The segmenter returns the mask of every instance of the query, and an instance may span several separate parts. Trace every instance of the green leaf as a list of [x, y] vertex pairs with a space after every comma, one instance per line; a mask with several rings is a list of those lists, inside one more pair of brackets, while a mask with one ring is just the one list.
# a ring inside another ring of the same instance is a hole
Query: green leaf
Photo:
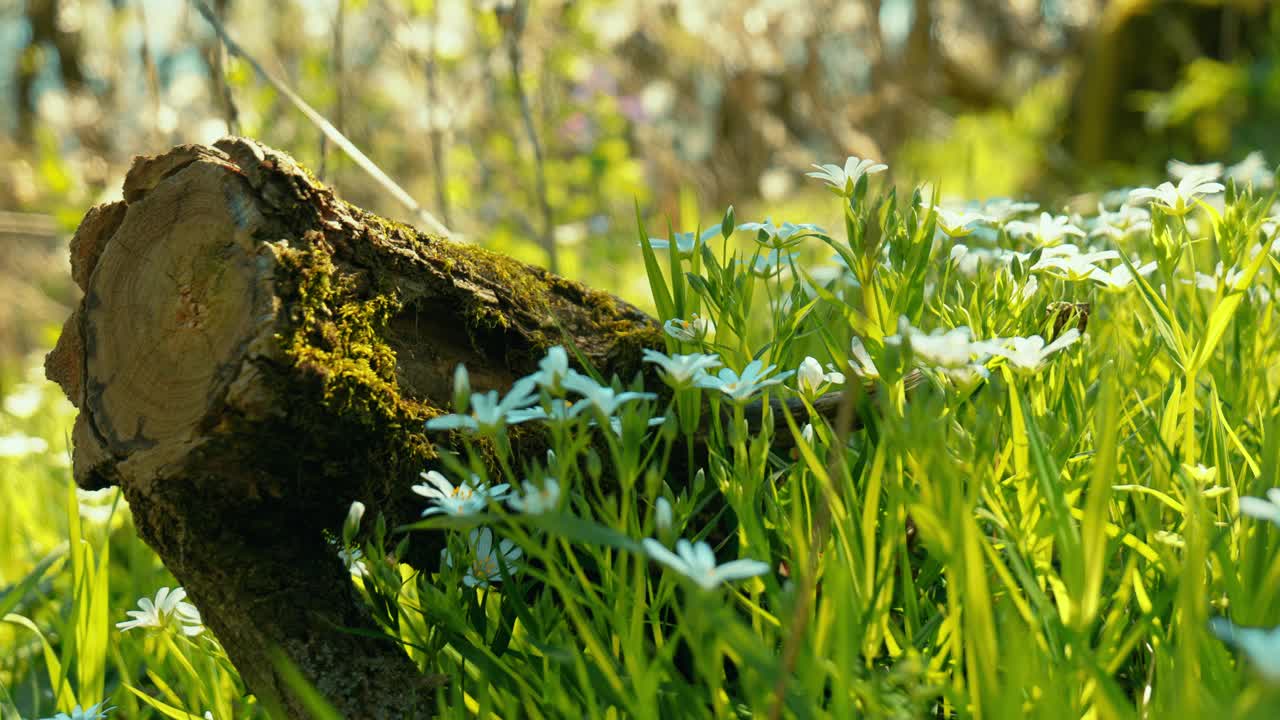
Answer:
[[650, 242], [640, 214], [638, 200], [635, 209], [638, 237], [641, 247], [646, 271], [657, 310], [661, 319], [665, 320], [675, 317], [674, 310], [674, 303], [655, 253]]

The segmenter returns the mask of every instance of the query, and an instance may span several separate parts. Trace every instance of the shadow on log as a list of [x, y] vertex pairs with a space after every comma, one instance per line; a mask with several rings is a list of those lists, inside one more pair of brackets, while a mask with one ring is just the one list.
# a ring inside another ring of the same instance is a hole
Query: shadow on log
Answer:
[[[249, 140], [228, 137], [213, 146], [184, 146], [136, 161], [125, 181], [123, 200], [90, 209], [72, 241], [72, 275], [84, 293], [45, 368], [80, 410], [73, 432], [75, 479], [85, 489], [119, 485], [128, 499], [139, 532], [188, 591], [253, 693], [291, 717], [306, 717], [300, 699], [285, 683], [273, 657], [280, 654], [348, 718], [412, 718], [430, 715], [436, 689], [447, 679], [423, 674], [394, 640], [380, 638], [325, 532], [337, 534], [350, 502], [360, 500], [395, 526], [417, 519], [423, 503], [409, 488], [438, 455], [424, 431], [425, 420], [448, 411], [454, 366], [466, 363], [474, 390], [505, 389], [534, 370], [550, 345], [570, 345], [605, 376], [635, 377], [643, 349], [664, 347], [660, 324], [625, 301], [508, 258], [389, 222], [342, 201], [288, 157]], [[435, 569], [444, 543], [440, 534], [419, 533], [407, 560], [423, 570]], [[817, 413], [834, 419], [846, 394], [835, 393], [815, 402]], [[774, 400], [772, 409], [804, 417], [801, 402]], [[748, 407], [749, 425], [758, 430], [764, 407]], [[791, 445], [785, 430], [774, 438], [778, 450]]]

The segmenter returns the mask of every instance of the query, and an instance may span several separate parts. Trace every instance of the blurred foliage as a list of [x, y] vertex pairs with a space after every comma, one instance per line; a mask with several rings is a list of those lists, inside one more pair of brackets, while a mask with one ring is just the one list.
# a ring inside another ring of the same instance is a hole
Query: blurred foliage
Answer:
[[[994, 3], [987, 0], [880, 0], [793, 2], [782, 0], [481, 0], [292, 0], [267, 4], [210, 0], [239, 43], [328, 118], [458, 235], [531, 262], [548, 263], [547, 244], [554, 241], [563, 273], [642, 299], [643, 288], [627, 270], [635, 203], [655, 227], [692, 225], [710, 216], [700, 211], [736, 202], [745, 218], [761, 206], [792, 213], [813, 205], [812, 189], [801, 189], [795, 169], [853, 154], [890, 162], [899, 184], [931, 179], [949, 196], [1041, 195], [1150, 180], [1167, 158], [1234, 161], [1256, 148], [1277, 156], [1272, 127], [1280, 109], [1280, 9], [1260, 0], [1211, 0], [1194, 3], [1090, 0]], [[0, 280], [16, 300], [0, 316], [0, 356], [19, 357], [44, 345], [74, 295], [55, 251], [89, 205], [114, 198], [132, 157], [237, 131], [290, 151], [353, 202], [390, 217], [412, 219], [242, 61], [227, 57], [191, 3], [177, 0], [4, 0], [0, 8], [0, 187], [0, 235], [14, 239], [0, 257]], [[28, 213], [45, 217], [33, 233]]]

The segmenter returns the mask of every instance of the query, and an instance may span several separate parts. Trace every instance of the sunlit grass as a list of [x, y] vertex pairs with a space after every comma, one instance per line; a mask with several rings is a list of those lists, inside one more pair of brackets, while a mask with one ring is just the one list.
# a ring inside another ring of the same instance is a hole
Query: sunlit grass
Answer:
[[[708, 377], [680, 385], [667, 400], [626, 396], [615, 412], [593, 379], [549, 382], [516, 405], [545, 408], [551, 453], [546, 458], [512, 458], [500, 423], [438, 468], [451, 483], [508, 484], [521, 495], [543, 489], [536, 503], [451, 504], [428, 492], [443, 509], [411, 530], [447, 532], [449, 561], [433, 574], [385, 561], [401, 536], [366, 516], [344, 540], [362, 555], [352, 574], [382, 625], [423, 669], [452, 679], [439, 695], [441, 712], [453, 717], [821, 717], [1148, 718], [1271, 717], [1280, 710], [1280, 642], [1221, 628], [1280, 626], [1280, 529], [1262, 517], [1241, 517], [1239, 501], [1280, 485], [1280, 355], [1275, 302], [1280, 267], [1272, 251], [1271, 196], [1234, 192], [1224, 206], [1202, 201], [1185, 217], [1153, 209], [1149, 227], [1070, 241], [1122, 255], [1091, 260], [1037, 248], [1042, 236], [1011, 237], [1003, 221], [1037, 217], [1028, 209], [956, 241], [940, 235], [920, 200], [884, 194], [872, 178], [833, 200], [836, 221], [795, 237], [716, 234], [688, 256], [650, 247], [667, 229], [637, 228], [625, 274], [645, 276], [660, 320], [710, 318], [715, 332], [669, 338], [667, 353], [708, 353], [736, 372], [756, 358], [768, 367], [751, 393], [810, 400], [787, 375], [810, 356], [877, 390], [857, 411], [862, 430], [805, 416], [766, 414], [761, 432], [749, 431], [745, 410]], [[0, 718], [41, 717], [108, 699], [120, 717], [246, 717], [259, 713], [208, 632], [190, 639], [164, 629], [116, 630], [139, 599], [175, 583], [136, 537], [123, 503], [75, 495], [64, 440], [72, 413], [51, 387], [39, 386], [0, 412], [0, 436], [41, 438], [47, 447], [0, 458], [0, 610]], [[718, 564], [744, 559], [723, 583], [645, 546], [646, 538], [674, 549], [679, 539], [708, 542]], [[750, 273], [757, 254], [792, 250], [779, 275]], [[1087, 312], [1083, 338], [1038, 349], [1010, 338], [1067, 338]], [[685, 447], [703, 420], [710, 424], [705, 457]], [[771, 438], [794, 436], [796, 449], [775, 453]], [[867, 347], [868, 358], [850, 366], [852, 339]], [[1101, 226], [1093, 218], [1067, 218], [1085, 234]], [[579, 410], [557, 410], [561, 390]], [[462, 386], [454, 411], [470, 413]], [[725, 226], [763, 218], [735, 216]]]

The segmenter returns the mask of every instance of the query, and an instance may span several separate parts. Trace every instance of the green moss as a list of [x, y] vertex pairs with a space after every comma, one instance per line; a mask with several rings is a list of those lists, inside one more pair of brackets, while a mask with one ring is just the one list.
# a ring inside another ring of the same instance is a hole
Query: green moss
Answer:
[[278, 337], [285, 355], [294, 372], [286, 376], [307, 386], [285, 390], [313, 398], [319, 389], [320, 407], [313, 415], [291, 418], [290, 423], [322, 442], [340, 441], [349, 444], [352, 460], [362, 460], [383, 470], [370, 472], [371, 479], [381, 476], [383, 483], [423, 466], [436, 452], [421, 431], [425, 420], [441, 411], [401, 394], [395, 377], [397, 357], [385, 339], [387, 323], [401, 307], [393, 295], [385, 292], [361, 293], [353, 276], [338, 273], [326, 250], [319, 247], [286, 250], [281, 253], [276, 285], [283, 296], [292, 296], [289, 330]]

